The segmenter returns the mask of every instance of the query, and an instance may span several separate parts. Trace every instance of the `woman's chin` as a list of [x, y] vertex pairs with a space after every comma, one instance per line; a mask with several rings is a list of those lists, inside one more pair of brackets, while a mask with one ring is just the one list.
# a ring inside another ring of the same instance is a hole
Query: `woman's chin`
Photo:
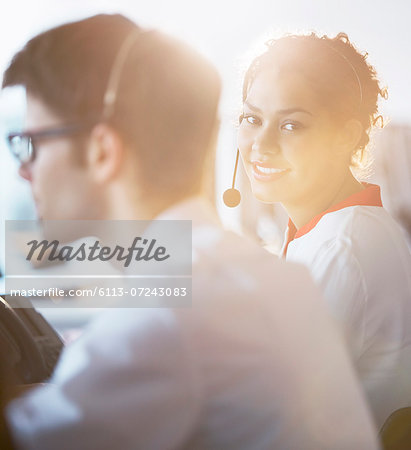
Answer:
[[281, 202], [281, 198], [278, 194], [271, 192], [266, 191], [268, 190], [259, 189], [259, 187], [253, 186], [252, 189], [253, 196], [259, 201], [265, 203], [274, 203]]
[[266, 195], [262, 193], [258, 192], [255, 193], [253, 192], [254, 197], [259, 201], [265, 203], [275, 203], [280, 201], [273, 196], [271, 195]]

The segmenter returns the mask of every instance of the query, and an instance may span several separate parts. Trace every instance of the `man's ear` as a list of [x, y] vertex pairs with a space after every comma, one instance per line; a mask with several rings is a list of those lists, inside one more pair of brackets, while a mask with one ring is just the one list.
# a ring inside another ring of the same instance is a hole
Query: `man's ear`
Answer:
[[125, 148], [124, 143], [118, 132], [108, 125], [103, 123], [97, 125], [92, 129], [87, 150], [87, 163], [91, 175], [97, 183], [103, 184], [111, 180], [116, 177], [123, 167], [125, 160]]
[[342, 126], [340, 130], [337, 144], [341, 154], [345, 154], [351, 157], [352, 154], [357, 148], [363, 132], [363, 127], [359, 120], [354, 119], [350, 119]]

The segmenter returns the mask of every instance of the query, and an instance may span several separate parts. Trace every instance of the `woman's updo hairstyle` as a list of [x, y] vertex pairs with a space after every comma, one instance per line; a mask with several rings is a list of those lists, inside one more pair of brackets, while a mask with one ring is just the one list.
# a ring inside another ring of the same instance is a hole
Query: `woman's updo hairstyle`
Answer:
[[350, 41], [346, 34], [340, 33], [334, 38], [313, 34], [307, 35], [287, 35], [278, 39], [273, 39], [267, 42], [265, 51], [254, 59], [246, 72], [243, 85], [243, 101], [245, 101], [249, 90], [255, 78], [259, 72], [269, 69], [275, 69], [286, 76], [292, 70], [305, 76], [311, 87], [317, 95], [320, 102], [330, 113], [334, 119], [343, 122], [350, 119], [357, 119], [363, 125], [363, 132], [356, 150], [353, 155], [352, 161], [353, 165], [358, 165], [363, 159], [364, 151], [369, 141], [369, 134], [373, 126], [379, 124], [382, 128], [383, 124], [382, 116], [378, 114], [378, 97], [387, 98], [387, 88], [381, 88], [375, 69], [367, 61], [367, 54], [360, 53]]

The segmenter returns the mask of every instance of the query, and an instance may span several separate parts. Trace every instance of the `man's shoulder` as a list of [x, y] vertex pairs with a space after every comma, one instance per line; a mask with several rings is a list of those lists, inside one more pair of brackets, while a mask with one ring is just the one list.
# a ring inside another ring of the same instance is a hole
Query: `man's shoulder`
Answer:
[[273, 277], [276, 271], [287, 272], [297, 270], [294, 264], [285, 263], [281, 258], [265, 249], [251, 238], [240, 235], [234, 232], [217, 227], [211, 227], [208, 231], [208, 238], [205, 238], [205, 233], [202, 232], [201, 239], [197, 239], [200, 234], [193, 234], [193, 265], [200, 268], [204, 267], [203, 273], [206, 273], [207, 266], [213, 272], [217, 268], [227, 267], [236, 270], [245, 270], [255, 273], [261, 273], [261, 276], [265, 276], [264, 272], [268, 270]]
[[193, 267], [193, 295], [197, 301], [202, 298], [219, 298], [225, 301], [232, 296], [255, 301], [257, 297], [272, 302], [274, 298], [298, 296], [304, 291], [304, 286], [309, 292], [313, 286], [306, 268], [300, 264], [287, 262], [264, 249], [250, 238], [244, 237], [232, 232], [219, 229], [218, 238], [214, 240], [212, 244], [205, 247], [197, 247], [193, 249], [196, 255]]
[[88, 341], [99, 344], [100, 337], [106, 344], [106, 349], [109, 354], [112, 342], [114, 353], [116, 348], [119, 344], [131, 348], [136, 344], [140, 345], [144, 341], [164, 341], [164, 338], [169, 341], [177, 337], [178, 331], [178, 326], [176, 316], [171, 308], [158, 306], [150, 308], [145, 307], [121, 308], [111, 308], [106, 310], [97, 318], [93, 321], [87, 329], [85, 334]]

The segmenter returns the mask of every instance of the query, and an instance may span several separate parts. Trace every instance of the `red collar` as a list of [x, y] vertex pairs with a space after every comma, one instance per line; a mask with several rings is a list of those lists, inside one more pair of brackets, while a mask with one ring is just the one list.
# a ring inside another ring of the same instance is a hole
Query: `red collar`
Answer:
[[290, 218], [289, 221], [286, 239], [286, 243], [283, 248], [282, 255], [285, 257], [289, 243], [293, 240], [306, 234], [313, 229], [324, 215], [331, 212], [334, 212], [347, 207], [360, 205], [367, 206], [375, 206], [382, 207], [382, 204], [380, 191], [380, 187], [376, 185], [367, 183], [362, 183], [366, 188], [348, 197], [344, 200], [334, 205], [322, 213], [315, 216], [306, 224], [298, 230]]

